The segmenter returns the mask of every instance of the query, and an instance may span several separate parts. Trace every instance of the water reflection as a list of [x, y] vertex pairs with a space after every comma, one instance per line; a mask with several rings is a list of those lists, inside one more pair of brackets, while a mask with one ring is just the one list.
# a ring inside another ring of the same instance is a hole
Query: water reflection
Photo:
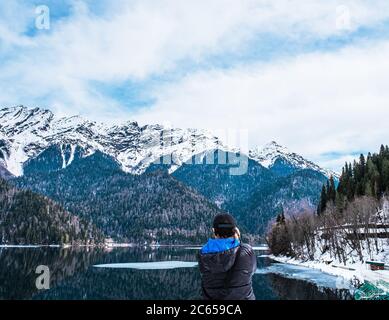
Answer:
[[268, 278], [274, 292], [276, 293], [277, 299], [286, 300], [348, 300], [353, 298], [347, 289], [336, 289], [332, 288], [320, 287], [316, 286], [315, 284], [304, 281], [294, 279], [286, 278], [276, 274], [269, 274]]
[[98, 259], [99, 256], [103, 256], [104, 252], [100, 250], [92, 250], [87, 248], [79, 249], [41, 248], [0, 248], [0, 299], [29, 299], [39, 291], [36, 289], [35, 282], [38, 274], [34, 273], [38, 265], [47, 265], [50, 269], [50, 285], [53, 287], [62, 282], [75, 273], [81, 273], [88, 269], [93, 262], [93, 259]]
[[[196, 250], [186, 250], [182, 248], [118, 248], [108, 251], [96, 248], [27, 248], [0, 248], [0, 299], [7, 299], [176, 299], [200, 299], [201, 281], [198, 267], [156, 270], [96, 268], [92, 265], [103, 264], [168, 261], [176, 261], [191, 262], [196, 261]], [[339, 290], [319, 287], [306, 281], [286, 278], [278, 274], [264, 273], [255, 275], [253, 281], [254, 291], [258, 299], [344, 299], [351, 298], [347, 290]], [[36, 277], [35, 270], [38, 265], [48, 265], [51, 272], [50, 290], [37, 290], [35, 286]], [[268, 268], [273, 262], [267, 258], [258, 258], [258, 269]]]

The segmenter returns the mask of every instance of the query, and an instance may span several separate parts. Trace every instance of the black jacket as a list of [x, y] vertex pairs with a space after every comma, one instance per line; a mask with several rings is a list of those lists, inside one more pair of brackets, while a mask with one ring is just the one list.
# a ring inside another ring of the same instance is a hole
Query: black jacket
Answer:
[[255, 298], [252, 287], [252, 277], [257, 267], [256, 257], [251, 246], [246, 244], [241, 244], [240, 247], [236, 247], [223, 252], [213, 253], [199, 253], [199, 265], [202, 278], [202, 286], [203, 298], [207, 300], [254, 300]]

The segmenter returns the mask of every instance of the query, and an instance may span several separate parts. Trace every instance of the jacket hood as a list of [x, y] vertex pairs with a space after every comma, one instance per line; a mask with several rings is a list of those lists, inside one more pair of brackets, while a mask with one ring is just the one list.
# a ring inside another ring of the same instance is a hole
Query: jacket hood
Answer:
[[240, 243], [237, 239], [209, 239], [206, 245], [202, 248], [200, 252], [199, 257], [201, 263], [201, 267], [206, 271], [213, 273], [218, 273], [227, 272], [233, 266]]
[[209, 239], [207, 243], [202, 247], [201, 252], [202, 253], [204, 254], [215, 253], [226, 251], [236, 247], [240, 244], [239, 240], [238, 240], [234, 238], [216, 239], [211, 239], [213, 238]]

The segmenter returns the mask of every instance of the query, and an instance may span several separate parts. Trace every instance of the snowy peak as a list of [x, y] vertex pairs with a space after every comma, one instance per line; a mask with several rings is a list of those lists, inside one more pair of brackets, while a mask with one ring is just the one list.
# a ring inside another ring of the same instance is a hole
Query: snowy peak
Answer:
[[[36, 157], [51, 146], [58, 146], [63, 160], [62, 168], [68, 166], [72, 163], [76, 151], [84, 157], [99, 151], [116, 159], [121, 165], [124, 171], [135, 174], [142, 174], [151, 164], [160, 163], [161, 158], [167, 157], [170, 165], [169, 172], [173, 172], [195, 155], [201, 155], [217, 149], [234, 152], [235, 148], [230, 148], [222, 143], [219, 138], [205, 130], [191, 129], [169, 128], [157, 124], [141, 126], [135, 121], [126, 121], [120, 124], [110, 126], [103, 123], [99, 123], [77, 116], [57, 118], [51, 111], [37, 108], [29, 108], [22, 106], [0, 109], [0, 165], [16, 176], [23, 175], [23, 166], [27, 161]], [[309, 168], [323, 173], [328, 177], [334, 174], [305, 159], [273, 141], [262, 148], [253, 149], [249, 153], [249, 157], [267, 168], [274, 166], [277, 160], [281, 160], [294, 168]]]
[[37, 108], [33, 109], [22, 106], [0, 109], [0, 158], [2, 165], [15, 175], [19, 176], [23, 174], [23, 166], [29, 160], [36, 157], [51, 146], [57, 145], [61, 151], [61, 155], [64, 160], [66, 154], [71, 154], [64, 161], [63, 167], [69, 166], [74, 158], [76, 146], [81, 149], [84, 157], [99, 151], [115, 158], [121, 165], [124, 171], [136, 174], [142, 173], [152, 164], [162, 157], [170, 155], [172, 160], [170, 171], [173, 171], [190, 159], [193, 155], [203, 153], [221, 146], [219, 139], [208, 132], [203, 130], [190, 129], [166, 128], [160, 125], [149, 125], [141, 127], [134, 121], [128, 121], [112, 126], [87, 120], [79, 116], [57, 118], [50, 111]]
[[38, 109], [40, 108], [29, 109], [23, 106], [17, 107], [0, 109], [1, 130], [3, 134], [10, 135], [19, 135], [25, 133], [31, 132], [35, 130], [45, 130], [53, 119], [53, 114], [48, 110]]
[[265, 167], [268, 168], [273, 165], [276, 160], [281, 157], [284, 158], [291, 154], [288, 149], [280, 145], [277, 142], [273, 141], [262, 147], [263, 148], [258, 147], [249, 151], [249, 157], [254, 160], [256, 161]]
[[294, 168], [301, 169], [310, 169], [321, 172], [328, 178], [332, 176], [338, 177], [338, 174], [329, 170], [325, 169], [295, 153], [290, 151], [285, 147], [281, 145], [274, 141], [273, 141], [260, 148], [256, 148], [249, 151], [249, 157], [255, 161], [267, 168], [271, 168], [275, 165], [277, 161], [281, 161], [289, 165]]

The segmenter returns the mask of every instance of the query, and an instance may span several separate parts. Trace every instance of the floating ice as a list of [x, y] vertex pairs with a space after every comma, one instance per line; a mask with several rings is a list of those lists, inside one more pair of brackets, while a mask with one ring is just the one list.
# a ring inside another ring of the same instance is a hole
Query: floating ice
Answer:
[[0, 248], [39, 248], [44, 246], [36, 245], [0, 245]]
[[[251, 248], [255, 251], [265, 251], [269, 250], [268, 246], [264, 245], [260, 246], [254, 246]], [[186, 250], [199, 250], [203, 247], [199, 246], [193, 246], [189, 247], [185, 247]]]
[[254, 249], [252, 250], [259, 251], [265, 251], [269, 250], [269, 247], [265, 245], [260, 245], [262, 246], [255, 246], [251, 247]]
[[257, 269], [255, 273], [258, 274], [267, 274], [271, 273], [280, 275], [286, 278], [301, 280], [313, 283], [320, 287], [335, 289], [352, 289], [351, 283], [343, 278], [338, 276], [328, 274], [318, 270], [300, 266], [280, 263], [276, 263], [261, 269]]
[[146, 262], [126, 263], [122, 263], [104, 264], [94, 265], [94, 267], [103, 268], [117, 268], [147, 270], [160, 270], [180, 268], [191, 268], [197, 266], [198, 264], [197, 262], [175, 261], [161, 261], [159, 262]]

